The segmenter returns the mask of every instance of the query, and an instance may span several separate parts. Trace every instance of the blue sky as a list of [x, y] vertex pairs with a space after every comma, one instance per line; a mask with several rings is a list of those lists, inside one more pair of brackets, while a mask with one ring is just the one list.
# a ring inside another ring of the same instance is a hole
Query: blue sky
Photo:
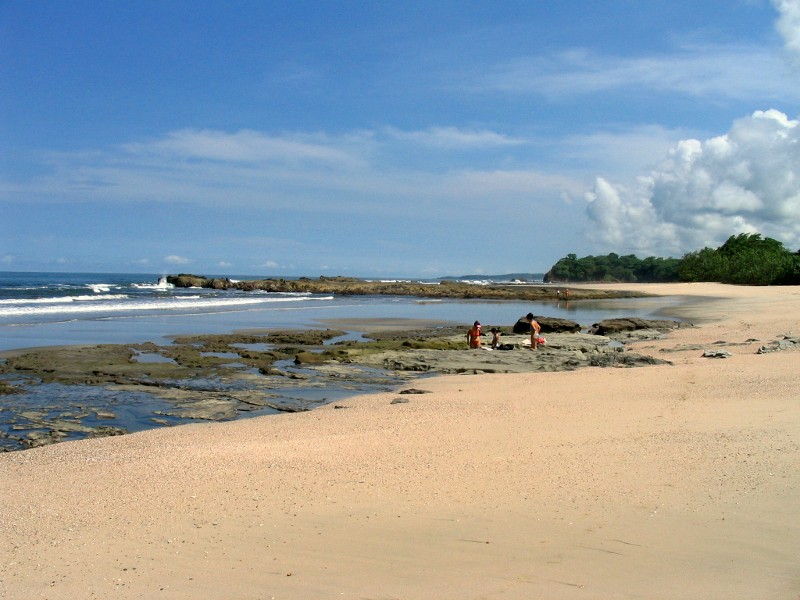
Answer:
[[797, 251], [800, 241], [800, 0], [730, 0], [503, 2], [314, 2], [138, 0], [134, 2], [4, 0], [0, 2], [0, 270], [109, 271], [201, 274], [411, 276], [543, 272], [568, 253], [677, 257], [742, 232], [761, 232]]

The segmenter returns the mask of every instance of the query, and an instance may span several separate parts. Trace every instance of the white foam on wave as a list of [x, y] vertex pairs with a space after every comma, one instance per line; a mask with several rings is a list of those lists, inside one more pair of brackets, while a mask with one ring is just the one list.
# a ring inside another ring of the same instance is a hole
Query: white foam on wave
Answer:
[[[131, 283], [130, 287], [137, 289], [148, 290], [171, 290], [175, 288], [174, 284], [169, 283], [165, 277], [160, 277], [156, 283]], [[112, 288], [119, 288], [125, 286], [114, 285], [116, 284], [95, 283], [93, 284], [87, 284], [86, 287], [88, 287], [94, 292], [98, 294], [110, 292]]]
[[275, 296], [279, 296], [300, 297], [298, 296], [307, 297], [312, 296], [314, 292], [276, 292], [264, 290], [255, 290], [246, 292], [249, 294], [254, 294]]
[[462, 280], [458, 280], [459, 283], [463, 283], [471, 285], [487, 286], [493, 283], [491, 280], [476, 280], [464, 279]]
[[154, 290], [172, 290], [176, 286], [160, 279], [158, 283], [134, 283], [130, 286], [137, 289]]
[[[120, 295], [102, 297], [109, 302], [76, 302], [59, 299], [55, 304], [48, 299], [43, 302], [26, 301], [26, 305], [0, 305], [0, 317], [27, 316], [63, 314], [137, 312], [183, 310], [190, 308], [199, 310], [250, 305], [294, 302], [314, 300], [333, 300], [333, 296], [317, 297], [274, 297], [266, 298], [262, 296], [255, 298], [203, 298], [199, 296], [177, 297], [163, 300], [133, 301], [124, 302], [129, 296]], [[102, 298], [87, 297], [82, 298], [98, 300]]]
[[112, 294], [114, 295], [92, 296], [78, 296], [66, 298], [63, 300], [74, 302], [101, 302], [113, 300], [123, 300], [128, 298], [129, 296], [122, 294]]
[[50, 298], [18, 299], [6, 299], [0, 300], [0, 306], [5, 305], [47, 304], [59, 304], [75, 302], [101, 302], [111, 300], [120, 300], [127, 299], [129, 296], [122, 294], [116, 295], [92, 296], [66, 296]]

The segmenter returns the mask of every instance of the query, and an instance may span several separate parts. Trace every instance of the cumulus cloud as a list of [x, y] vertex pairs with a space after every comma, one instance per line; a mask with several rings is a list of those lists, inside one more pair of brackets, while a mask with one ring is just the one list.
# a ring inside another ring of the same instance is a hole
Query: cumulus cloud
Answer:
[[732, 234], [757, 232], [782, 241], [790, 250], [800, 247], [800, 121], [790, 119], [778, 110], [755, 111], [751, 116], [736, 120], [727, 134], [702, 141], [694, 139], [681, 140], [672, 150], [667, 159], [648, 175], [641, 177], [632, 190], [599, 177], [588, 196], [587, 212], [593, 227], [588, 235], [597, 243], [610, 251], [624, 250], [646, 255], [675, 256], [707, 246], [717, 247]]
[[773, 0], [772, 3], [778, 12], [779, 17], [776, 23], [776, 27], [779, 33], [784, 37], [786, 49], [795, 55], [795, 60], [800, 61], [800, 0]]

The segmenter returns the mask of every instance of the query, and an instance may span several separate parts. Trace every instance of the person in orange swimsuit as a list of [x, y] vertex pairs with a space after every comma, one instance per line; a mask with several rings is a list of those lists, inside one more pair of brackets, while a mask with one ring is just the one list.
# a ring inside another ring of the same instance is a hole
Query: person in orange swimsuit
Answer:
[[533, 313], [528, 313], [526, 316], [526, 320], [530, 323], [531, 329], [531, 349], [534, 350], [538, 349], [539, 345], [539, 341], [538, 343], [541, 328], [540, 324], [535, 320]]
[[480, 348], [481, 344], [480, 335], [481, 337], [481, 325], [479, 321], [475, 321], [473, 325], [469, 330], [466, 335], [469, 347], [470, 348], [475, 349]]

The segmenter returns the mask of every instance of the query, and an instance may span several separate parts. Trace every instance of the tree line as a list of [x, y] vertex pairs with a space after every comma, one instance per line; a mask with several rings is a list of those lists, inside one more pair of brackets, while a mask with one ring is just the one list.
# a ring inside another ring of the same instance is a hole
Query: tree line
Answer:
[[687, 253], [681, 259], [649, 257], [641, 259], [632, 254], [623, 256], [613, 253], [603, 256], [589, 256], [578, 258], [574, 253], [558, 260], [544, 277], [544, 282], [586, 282], [590, 281], [643, 282], [716, 282], [746, 285], [800, 285], [800, 251], [794, 252], [786, 249], [780, 241], [767, 237], [763, 238], [757, 233], [749, 234], [743, 233], [731, 237], [721, 246], [715, 249], [707, 247], [697, 251]]

